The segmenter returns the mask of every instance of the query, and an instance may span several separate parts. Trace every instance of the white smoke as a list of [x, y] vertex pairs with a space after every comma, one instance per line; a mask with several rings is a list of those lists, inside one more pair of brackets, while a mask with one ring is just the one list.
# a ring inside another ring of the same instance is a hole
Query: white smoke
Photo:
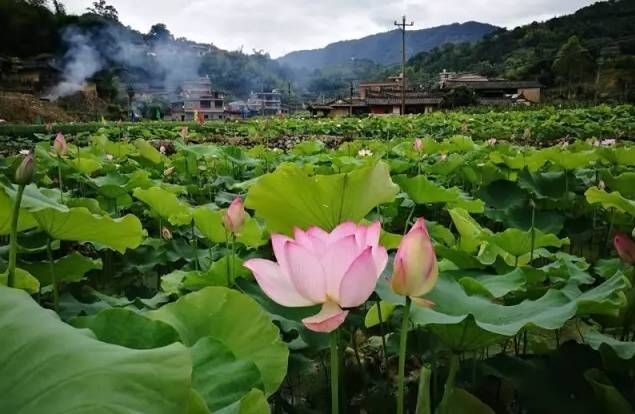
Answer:
[[64, 58], [64, 66], [62, 80], [50, 92], [50, 98], [55, 99], [66, 96], [71, 95], [80, 91], [84, 88], [87, 80], [100, 70], [103, 66], [103, 62], [98, 52], [90, 44], [90, 39], [84, 34], [75, 30], [70, 30], [65, 32], [63, 38], [69, 47]]

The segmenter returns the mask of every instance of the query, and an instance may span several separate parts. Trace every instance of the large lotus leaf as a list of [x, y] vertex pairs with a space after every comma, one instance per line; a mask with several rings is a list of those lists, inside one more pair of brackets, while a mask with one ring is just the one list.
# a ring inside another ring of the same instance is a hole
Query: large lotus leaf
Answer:
[[89, 328], [100, 341], [135, 349], [148, 349], [159, 348], [179, 341], [178, 333], [169, 325], [163, 322], [150, 319], [128, 309], [114, 308], [103, 310], [95, 315], [75, 318], [71, 323], [78, 328]]
[[567, 170], [572, 170], [589, 166], [590, 163], [598, 159], [599, 155], [593, 150], [576, 152], [556, 150], [550, 154], [549, 160]]
[[93, 215], [87, 208], [71, 208], [67, 213], [51, 209], [40, 211], [33, 214], [40, 227], [52, 238], [62, 240], [100, 243], [124, 254], [127, 248], [134, 249], [142, 243], [143, 229], [140, 221], [136, 216], [129, 214], [121, 218], [116, 219], [106, 216]]
[[603, 408], [603, 412], [614, 414], [632, 414], [635, 412], [631, 405], [617, 389], [606, 375], [606, 374], [599, 369], [595, 368], [589, 370], [584, 373], [584, 376], [591, 386], [595, 394], [596, 398]]
[[190, 347], [200, 339], [209, 336], [222, 342], [238, 358], [254, 362], [260, 371], [267, 395], [271, 394], [278, 388], [285, 376], [287, 367], [288, 349], [280, 339], [278, 330], [267, 315], [253, 299], [236, 291], [221, 287], [209, 287], [200, 291], [188, 294], [174, 303], [168, 304], [158, 310], [149, 312], [147, 316], [170, 324], [179, 332], [181, 340]]
[[612, 349], [617, 356], [622, 359], [629, 360], [635, 356], [635, 342], [622, 341], [617, 339], [612, 336], [604, 334], [592, 329], [589, 329], [584, 331], [582, 335], [584, 343], [588, 344], [592, 348], [599, 351], [603, 348], [607, 348]]
[[343, 174], [311, 176], [295, 165], [287, 164], [281, 166], [274, 172], [263, 176], [249, 190], [245, 205], [255, 210], [256, 215], [264, 219], [270, 231], [290, 234], [296, 226], [305, 229], [311, 225], [315, 225], [329, 231], [340, 223], [348, 220], [360, 221], [377, 205], [392, 201], [398, 190], [398, 186], [391, 181], [388, 166], [381, 161], [371, 166], [358, 169], [352, 172]]
[[134, 144], [137, 150], [142, 157], [155, 164], [159, 164], [161, 161], [161, 153], [154, 148], [151, 144], [146, 141], [142, 139], [137, 139]]
[[526, 193], [518, 187], [518, 184], [507, 180], [497, 180], [480, 189], [479, 196], [487, 205], [493, 208], [501, 210], [507, 210], [516, 207], [524, 206], [528, 197]]
[[203, 337], [191, 348], [193, 369], [192, 376], [192, 385], [204, 399], [209, 409], [215, 413], [220, 409], [239, 401], [254, 388], [263, 388], [261, 374], [254, 362], [248, 359], [240, 359], [221, 341], [208, 337]]
[[[76, 282], [81, 280], [88, 271], [102, 269], [102, 263], [101, 259], [92, 259], [77, 252], [73, 252], [68, 255], [53, 261], [53, 271], [56, 276], [58, 282]], [[51, 283], [50, 266], [47, 260], [44, 262], [20, 262], [19, 266], [32, 274], [39, 280], [41, 284], [45, 286]]]
[[607, 169], [601, 172], [601, 176], [607, 186], [610, 190], [619, 192], [622, 196], [631, 200], [635, 199], [635, 172], [626, 172], [616, 176], [611, 175]]
[[[226, 243], [228, 240], [228, 235], [223, 223], [224, 210], [213, 210], [204, 206], [195, 208], [193, 212], [193, 217], [196, 227], [207, 239], [216, 243]], [[248, 247], [256, 248], [268, 243], [268, 241], [264, 236], [264, 231], [255, 219], [251, 217], [247, 217], [244, 225], [236, 240]]]
[[[68, 211], [68, 206], [59, 203], [60, 197], [59, 190], [47, 189], [40, 189], [35, 184], [31, 184], [25, 187], [21, 203], [21, 208], [31, 213], [46, 209], [52, 209], [63, 212]], [[15, 200], [17, 193], [17, 188], [13, 185], [0, 182], [0, 186], [13, 202]]]
[[[38, 279], [27, 271], [20, 268], [15, 268], [15, 277], [14, 288], [21, 289], [32, 294], [38, 293], [40, 288], [40, 283]], [[0, 285], [7, 286], [8, 282], [8, 270], [3, 273], [0, 273]]]
[[[462, 276], [458, 278], [459, 282], [467, 292], [476, 292], [483, 296], [489, 296], [495, 298], [500, 298], [512, 292], [524, 291], [527, 283], [527, 276], [522, 268], [519, 267], [506, 274], [496, 275], [481, 273], [475, 273], [468, 276]], [[458, 276], [467, 272], [461, 271], [451, 272]]]
[[253, 389], [239, 401], [229, 406], [215, 412], [215, 414], [270, 414], [270, 407], [265, 396], [261, 390], [257, 389]]
[[66, 161], [66, 163], [76, 170], [89, 176], [98, 171], [102, 168], [102, 163], [92, 156], [88, 157], [82, 156], [81, 158], [77, 158], [70, 160]]
[[395, 176], [395, 181], [408, 195], [412, 200], [419, 204], [438, 203], [442, 203], [447, 204], [451, 207], [455, 207], [462, 208], [470, 212], [482, 212], [484, 208], [484, 203], [479, 200], [473, 200], [463, 194], [459, 188], [453, 187], [447, 189], [432, 182], [422, 175], [410, 178], [406, 176]]
[[175, 148], [179, 151], [196, 156], [198, 158], [220, 158], [224, 155], [218, 145], [211, 144], [204, 144], [186, 145], [182, 140], [174, 141]]
[[176, 195], [160, 187], [154, 187], [146, 189], [138, 188], [133, 191], [133, 196], [146, 204], [159, 216], [167, 220], [174, 225], [182, 225], [189, 224], [192, 219], [192, 210], [189, 204], [178, 199]]
[[474, 252], [481, 243], [483, 237], [491, 234], [490, 230], [483, 227], [475, 221], [465, 209], [459, 208], [455, 208], [448, 211], [456, 228], [459, 233], [460, 237], [459, 245], [462, 250], [469, 252]]
[[[495, 245], [504, 251], [515, 257], [519, 257], [531, 252], [532, 248], [532, 232], [513, 228], [509, 228], [503, 232], [485, 237], [487, 241]], [[544, 247], [560, 247], [569, 244], [568, 238], [563, 239], [559, 239], [555, 234], [546, 234], [535, 228], [533, 239], [533, 249], [535, 250]]]
[[460, 388], [454, 388], [447, 402], [444, 406], [440, 406], [435, 414], [495, 414], [494, 410], [470, 393]]
[[550, 198], [553, 199], [560, 199], [565, 196], [566, 183], [565, 182], [566, 176], [563, 171], [531, 172], [524, 170], [519, 174], [518, 181], [518, 185], [529, 193], [540, 199]]
[[38, 414], [65, 414], [70, 413], [103, 414], [135, 414], [142, 413], [165, 414], [186, 413], [190, 392], [191, 360], [187, 348], [177, 343], [166, 347], [150, 350], [135, 350], [98, 341], [86, 330], [79, 330], [61, 322], [55, 314], [41, 308], [25, 293], [18, 290], [0, 287], [0, 329], [3, 333], [0, 357], [0, 413]]
[[108, 174], [92, 179], [92, 182], [99, 188], [99, 193], [106, 197], [111, 198], [116, 198], [128, 192], [126, 186], [128, 179], [126, 176], [120, 174], [114, 173], [108, 173]]
[[613, 192], [609, 193], [596, 187], [590, 187], [585, 193], [587, 201], [591, 204], [600, 203], [604, 209], [609, 209], [614, 208], [619, 211], [626, 213], [632, 216], [635, 216], [635, 201], [627, 199], [618, 192]]
[[573, 298], [558, 290], [550, 290], [538, 300], [526, 300], [516, 305], [507, 306], [499, 304], [492, 300], [477, 295], [469, 296], [453, 276], [441, 272], [439, 280], [436, 286], [425, 298], [436, 304], [433, 308], [425, 308], [413, 307], [412, 314], [412, 321], [420, 325], [448, 324], [452, 325], [462, 322], [470, 315], [474, 318], [474, 322], [482, 329], [492, 333], [509, 336], [514, 335], [526, 326], [535, 326], [547, 329], [556, 329], [561, 327], [578, 312], [578, 303], [589, 309], [589, 303], [602, 303], [607, 313], [616, 313], [620, 307], [615, 308], [607, 300], [619, 295], [629, 285], [623, 275], [618, 274], [595, 288]]
[[[12, 213], [14, 202], [5, 192], [0, 190], [0, 235], [6, 235], [10, 234]], [[18, 221], [18, 231], [20, 232], [37, 226], [37, 223], [31, 214], [26, 210], [21, 208], [20, 211]]]

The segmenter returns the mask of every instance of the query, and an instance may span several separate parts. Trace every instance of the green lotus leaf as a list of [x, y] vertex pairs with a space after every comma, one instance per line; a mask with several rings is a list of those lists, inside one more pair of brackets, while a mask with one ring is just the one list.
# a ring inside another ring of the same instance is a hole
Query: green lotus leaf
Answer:
[[180, 140], [174, 141], [175, 148], [179, 151], [184, 153], [193, 155], [197, 158], [221, 158], [223, 154], [220, 147], [216, 145], [212, 144], [202, 144], [188, 145]]
[[295, 165], [287, 164], [280, 166], [275, 172], [262, 176], [249, 190], [245, 205], [255, 210], [257, 216], [264, 219], [270, 231], [291, 234], [295, 226], [305, 229], [314, 225], [329, 231], [340, 223], [348, 220], [360, 221], [377, 205], [392, 201], [398, 190], [398, 186], [391, 181], [388, 166], [382, 162], [344, 174], [311, 176]]
[[590, 165], [590, 163], [598, 159], [599, 155], [593, 150], [576, 152], [566, 151], [558, 151], [553, 152], [550, 157], [550, 161], [557, 165], [559, 165], [566, 170], [572, 170], [585, 167]]
[[453, 388], [451, 393], [445, 405], [438, 407], [437, 414], [460, 414], [464, 413], [477, 414], [495, 414], [495, 411], [486, 404], [467, 391], [460, 388]]
[[412, 200], [419, 204], [427, 204], [442, 203], [450, 206], [464, 209], [470, 212], [482, 212], [484, 208], [484, 203], [479, 200], [472, 200], [467, 196], [457, 187], [446, 189], [432, 182], [422, 175], [410, 178], [406, 176], [395, 176], [395, 181], [408, 195]]
[[215, 412], [215, 414], [270, 414], [270, 407], [265, 396], [261, 390], [253, 389], [239, 401], [229, 406]]
[[517, 183], [505, 180], [498, 180], [488, 184], [479, 191], [479, 197], [490, 207], [500, 210], [507, 210], [516, 207], [525, 206], [528, 196], [524, 191], [520, 189]]
[[178, 414], [186, 412], [190, 394], [191, 361], [188, 350], [182, 344], [174, 344], [161, 348], [149, 350], [135, 350], [98, 341], [86, 330], [79, 330], [63, 323], [54, 313], [41, 308], [25, 293], [18, 290], [0, 287], [0, 330], [12, 333], [4, 336], [0, 354], [0, 412], [7, 413], [35, 414], [98, 413], [136, 414], [140, 413], [167, 414]]
[[192, 356], [192, 385], [204, 399], [209, 409], [216, 414], [218, 410], [240, 401], [242, 397], [249, 393], [254, 388], [263, 389], [261, 374], [257, 366], [249, 359], [240, 359], [222, 342], [211, 337], [203, 337], [191, 348]]
[[101, 162], [94, 158], [81, 157], [66, 161], [68, 162], [66, 163], [76, 170], [80, 172], [89, 176], [100, 170], [102, 166]]
[[[508, 228], [504, 232], [491, 235], [486, 237], [486, 240], [506, 252], [515, 257], [520, 257], [531, 252], [532, 248], [532, 232], [513, 228]], [[555, 234], [546, 234], [536, 228], [533, 237], [533, 246], [534, 250], [544, 247], [559, 247], [569, 244], [569, 238], [559, 239]]]
[[143, 229], [139, 220], [136, 216], [129, 214], [121, 218], [116, 219], [106, 216], [93, 215], [87, 208], [71, 208], [67, 213], [52, 209], [43, 210], [33, 214], [40, 228], [46, 232], [51, 238], [61, 240], [98, 243], [109, 247], [123, 254], [128, 249], [134, 249], [141, 244], [143, 237]]
[[78, 328], [86, 328], [91, 330], [100, 341], [133, 349], [150, 349], [163, 347], [179, 341], [178, 333], [169, 325], [163, 322], [150, 319], [131, 310], [120, 308], [104, 309], [95, 315], [78, 317], [72, 320], [72, 325]]
[[179, 334], [183, 343], [191, 347], [200, 339], [208, 336], [221, 342], [239, 359], [253, 361], [260, 371], [266, 394], [270, 395], [278, 388], [285, 376], [287, 367], [288, 349], [280, 339], [278, 330], [267, 315], [253, 299], [236, 291], [221, 287], [210, 287], [184, 296], [176, 302], [165, 305], [161, 309], [145, 314], [150, 318], [163, 321], [173, 326]]
[[[73, 252], [68, 255], [53, 261], [52, 267], [58, 282], [76, 282], [81, 280], [88, 271], [102, 269], [102, 259], [92, 259], [77, 252]], [[43, 286], [51, 284], [50, 266], [47, 260], [46, 262], [20, 262], [19, 266], [33, 275], [38, 279]]]
[[618, 390], [604, 372], [596, 368], [592, 368], [584, 373], [584, 377], [591, 386], [597, 399], [603, 408], [603, 412], [614, 414], [632, 414], [635, 412], [630, 404]]
[[588, 345], [593, 349], [599, 351], [603, 348], [609, 348], [620, 358], [626, 360], [632, 359], [635, 355], [635, 342], [625, 341], [618, 340], [612, 336], [601, 333], [593, 329], [588, 329], [583, 332], [582, 336], [584, 343]]
[[[483, 274], [475, 274], [468, 276], [459, 277], [458, 280], [467, 293], [477, 293], [485, 297], [500, 298], [512, 292], [524, 291], [527, 283], [527, 277], [523, 268], [518, 267], [506, 274], [499, 275]], [[461, 275], [461, 271], [451, 272], [457, 276]]]
[[[207, 239], [216, 243], [227, 243], [228, 239], [228, 235], [223, 223], [224, 210], [213, 210], [205, 206], [194, 208], [193, 217], [196, 227]], [[238, 235], [236, 241], [243, 244], [248, 247], [255, 248], [262, 246], [269, 242], [265, 236], [264, 231], [254, 218], [247, 216], [244, 226]]]
[[463, 250], [471, 253], [475, 251], [481, 243], [482, 238], [492, 234], [490, 230], [484, 228], [479, 224], [470, 216], [469, 212], [464, 209], [459, 208], [449, 209], [448, 211], [457, 230], [460, 236], [459, 246]]
[[99, 193], [106, 197], [111, 198], [116, 198], [128, 192], [126, 186], [128, 179], [126, 176], [116, 173], [109, 173], [99, 177], [94, 178], [91, 180], [98, 188]]
[[[21, 208], [31, 213], [46, 209], [53, 209], [62, 212], [68, 211], [68, 207], [66, 205], [59, 203], [60, 197], [59, 190], [45, 189], [40, 189], [35, 184], [31, 184], [25, 187], [21, 203]], [[17, 187], [11, 184], [5, 184], [0, 181], [0, 190], [4, 190], [6, 194], [13, 202], [17, 194]]]
[[539, 199], [547, 199], [547, 198], [559, 200], [563, 198], [566, 194], [565, 191], [567, 187], [566, 183], [567, 177], [563, 171], [531, 172], [524, 170], [519, 174], [518, 181], [518, 186]]
[[142, 139], [138, 139], [134, 141], [134, 144], [141, 157], [155, 164], [159, 164], [161, 161], [161, 153], [149, 143]]
[[[19, 268], [15, 268], [15, 282], [14, 287], [25, 291], [32, 294], [38, 293], [40, 289], [40, 283], [38, 279], [26, 270]], [[8, 282], [8, 272], [5, 271], [4, 273], [0, 273], [0, 285], [7, 286]]]
[[[14, 202], [5, 192], [0, 190], [0, 235], [6, 235], [10, 234], [11, 226], [11, 221]], [[18, 219], [18, 231], [20, 232], [37, 226], [37, 223], [31, 214], [21, 207]]]
[[610, 190], [619, 192], [622, 196], [631, 200], [635, 199], [635, 172], [625, 172], [619, 175], [615, 176], [611, 175], [608, 170], [601, 171], [601, 176], [604, 181], [606, 185]]
[[133, 196], [148, 205], [155, 214], [167, 220], [174, 225], [184, 225], [189, 224], [192, 220], [192, 210], [189, 204], [183, 201], [179, 200], [175, 194], [159, 187], [152, 187], [147, 189], [138, 188], [133, 191]]
[[412, 321], [420, 325], [453, 325], [461, 322], [471, 315], [478, 327], [492, 333], [508, 336], [514, 335], [526, 326], [536, 326], [545, 329], [556, 329], [562, 327], [564, 323], [578, 313], [578, 304], [590, 311], [590, 303], [600, 303], [602, 308], [592, 310], [615, 314], [619, 309], [619, 304], [610, 300], [623, 294], [622, 292], [629, 285], [623, 275], [619, 274], [590, 290], [572, 297], [559, 290], [550, 290], [538, 300], [526, 300], [516, 305], [505, 306], [478, 295], [469, 296], [456, 279], [442, 271], [437, 285], [425, 298], [436, 304], [432, 309], [412, 307]]
[[381, 322], [387, 322], [396, 307], [396, 305], [392, 303], [384, 301], [380, 301], [379, 308], [375, 302], [365, 315], [364, 323], [367, 328], [370, 328], [380, 324], [379, 311], [381, 311]]
[[609, 193], [596, 187], [590, 187], [585, 193], [587, 201], [591, 204], [601, 203], [602, 207], [605, 209], [609, 209], [614, 208], [618, 211], [626, 213], [632, 216], [635, 216], [635, 201], [627, 199], [618, 192], [613, 192]]

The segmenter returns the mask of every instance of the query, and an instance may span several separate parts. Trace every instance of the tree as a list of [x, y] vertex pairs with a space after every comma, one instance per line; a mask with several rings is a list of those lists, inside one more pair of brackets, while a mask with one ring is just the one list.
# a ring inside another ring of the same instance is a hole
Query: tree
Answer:
[[567, 90], [568, 98], [571, 98], [571, 91], [572, 83], [583, 80], [592, 70], [593, 66], [593, 60], [588, 50], [584, 48], [577, 36], [573, 35], [562, 46], [559, 51], [553, 64], [553, 70], [567, 81]]
[[165, 24], [161, 23], [153, 25], [150, 30], [146, 36], [146, 40], [159, 42], [162, 41], [173, 41], [174, 37]]
[[54, 7], [56, 15], [64, 15], [66, 14], [65, 10], [65, 6], [63, 5], [61, 1], [55, 0], [53, 0]]
[[118, 21], [118, 12], [114, 6], [107, 4], [105, 0], [98, 0], [93, 3], [93, 7], [87, 9], [89, 13], [97, 15], [110, 20]]

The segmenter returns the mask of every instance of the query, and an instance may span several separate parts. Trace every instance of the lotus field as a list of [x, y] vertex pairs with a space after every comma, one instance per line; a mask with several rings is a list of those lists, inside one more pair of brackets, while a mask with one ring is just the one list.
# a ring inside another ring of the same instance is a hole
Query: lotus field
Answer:
[[[632, 413], [635, 406], [635, 228], [635, 115], [633, 107], [465, 114], [456, 113], [357, 120], [266, 120], [197, 126], [104, 124], [85, 131], [60, 131], [54, 126], [6, 145], [0, 168], [0, 414], [115, 413], [120, 414], [393, 413], [444, 414], [461, 413]], [[232, 139], [211, 138], [213, 127]]]

